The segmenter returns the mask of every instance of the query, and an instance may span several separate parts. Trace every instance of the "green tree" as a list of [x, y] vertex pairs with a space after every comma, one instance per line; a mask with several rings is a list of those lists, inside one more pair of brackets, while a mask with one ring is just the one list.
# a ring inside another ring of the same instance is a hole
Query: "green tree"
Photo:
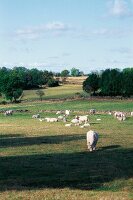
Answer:
[[87, 92], [87, 93], [91, 93], [92, 92], [94, 96], [95, 94], [95, 93], [99, 88], [99, 75], [95, 73], [91, 73], [90, 75], [89, 73], [89, 77], [83, 82], [83, 90]]
[[61, 77], [68, 77], [70, 72], [67, 70], [63, 70], [61, 73]]
[[21, 96], [23, 92], [24, 91], [20, 88], [15, 89], [17, 90], [13, 90], [13, 96], [15, 104], [17, 102], [17, 98], [18, 100]]
[[43, 85], [47, 84], [49, 80], [53, 79], [53, 75], [54, 77], [53, 73], [46, 70], [44, 70], [43, 73], [42, 77], [43, 75]]
[[59, 86], [59, 81], [52, 78], [50, 79], [49, 79], [47, 83], [48, 87], [54, 87]]
[[33, 68], [35, 69], [31, 69], [30, 72], [32, 79], [32, 83], [33, 87], [37, 88], [38, 87], [44, 84], [45, 80], [44, 82], [43, 71], [37, 70], [39, 69]]
[[79, 77], [80, 71], [79, 73], [79, 69], [73, 68], [71, 70], [71, 76], [77, 77], [78, 75]]
[[1, 85], [1, 93], [4, 94], [4, 95], [6, 99], [11, 101], [12, 103], [12, 101], [17, 102], [17, 99], [21, 96], [23, 91], [22, 87], [22, 83], [19, 77], [15, 71], [11, 70], [10, 70], [8, 74], [7, 74], [3, 77], [3, 81]]
[[123, 76], [122, 79], [122, 84], [123, 82], [122, 87], [122, 95], [124, 96], [128, 96], [129, 98], [132, 94], [133, 96], [133, 68], [127, 68], [123, 70], [122, 75]]
[[101, 90], [101, 94], [108, 96], [114, 96], [121, 95], [122, 93], [122, 72], [121, 74], [120, 70], [116, 69], [106, 69], [106, 70], [102, 72], [101, 76], [100, 85]]
[[42, 98], [45, 94], [44, 91], [40, 90], [37, 90], [36, 93], [39, 97], [42, 102]]

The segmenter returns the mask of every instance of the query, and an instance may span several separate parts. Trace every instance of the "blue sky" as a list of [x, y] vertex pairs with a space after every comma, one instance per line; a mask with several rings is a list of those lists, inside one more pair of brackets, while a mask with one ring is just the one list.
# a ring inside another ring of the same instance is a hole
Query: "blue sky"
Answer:
[[19, 66], [24, 66], [28, 68], [32, 68], [35, 67], [43, 70], [47, 69], [55, 72], [59, 72], [65, 69], [69, 70], [73, 67], [77, 68], [86, 73], [107, 68], [118, 68], [122, 69], [128, 67], [133, 67], [133, 0], [0, 0], [0, 67], [4, 66], [8, 67]]

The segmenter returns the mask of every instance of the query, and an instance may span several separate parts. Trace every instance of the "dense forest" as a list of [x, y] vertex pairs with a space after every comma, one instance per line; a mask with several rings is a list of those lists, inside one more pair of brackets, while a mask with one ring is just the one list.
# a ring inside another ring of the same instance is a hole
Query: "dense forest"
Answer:
[[122, 71], [118, 69], [108, 69], [98, 72], [93, 72], [89, 74], [87, 79], [83, 82], [83, 90], [89, 93], [91, 93], [91, 95], [108, 96], [118, 96], [129, 97], [133, 95], [133, 68], [126, 68], [122, 70]]

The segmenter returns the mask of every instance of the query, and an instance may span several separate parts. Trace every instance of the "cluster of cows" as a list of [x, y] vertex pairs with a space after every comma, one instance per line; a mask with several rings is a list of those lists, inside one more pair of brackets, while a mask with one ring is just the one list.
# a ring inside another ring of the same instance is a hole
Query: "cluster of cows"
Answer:
[[[38, 118], [39, 118], [39, 121], [43, 121], [46, 120], [48, 122], [57, 122], [62, 120], [63, 122], [67, 122], [67, 118], [70, 114], [71, 111], [70, 110], [67, 110], [63, 111], [58, 111], [57, 110], [56, 115], [59, 115], [55, 118], [52, 117], [40, 118], [40, 114], [33, 115], [32, 117], [33, 119]], [[98, 133], [94, 131], [90, 130], [91, 131], [88, 131], [86, 136], [87, 142], [87, 146], [90, 151], [94, 151], [96, 149], [96, 145], [98, 140]], [[74, 124], [76, 126], [80, 126], [81, 128], [90, 126], [89, 122], [88, 124], [89, 118], [88, 120], [88, 115], [83, 115], [81, 116], [74, 116], [76, 117], [71, 120], [71, 123], [67, 124], [64, 125], [67, 127], [73, 126], [71, 125]], [[91, 109], [90, 112], [90, 114], [94, 114], [96, 113], [95, 109]], [[62, 114], [64, 115], [61, 115]]]
[[[41, 121], [53, 122], [57, 122], [60, 121], [67, 122], [68, 120], [68, 116], [69, 116], [71, 111], [69, 110], [65, 110], [67, 111], [57, 111], [56, 113], [57, 117], [50, 117], [42, 118], [41, 119], [40, 114], [33, 115], [32, 117], [33, 119], [38, 118], [40, 122]], [[71, 126], [73, 124], [76, 126], [81, 125], [83, 122], [86, 127], [87, 125], [87, 124], [88, 120], [89, 122], [88, 115], [84, 115], [82, 116], [76, 116], [72, 119], [70, 124], [65, 124], [65, 126]], [[89, 127], [91, 125], [89, 124], [88, 124]]]
[[[39, 119], [39, 121], [54, 122], [62, 121], [65, 122], [65, 126], [68, 127], [73, 126], [71, 125], [80, 126], [80, 128], [89, 127], [90, 125], [88, 117], [88, 115], [84, 115], [76, 116], [72, 119], [71, 119], [70, 123], [66, 123], [68, 120], [68, 116], [69, 116], [71, 112], [70, 110], [66, 110], [64, 111], [57, 111], [56, 113], [57, 117], [51, 117], [41, 118], [39, 114], [32, 115], [32, 118], [35, 119]], [[91, 151], [94, 151], [96, 149], [96, 145], [98, 140], [98, 133], [92, 130], [91, 130], [89, 131], [88, 131], [86, 136], [88, 149]], [[126, 120], [126, 116], [123, 112], [119, 112], [117, 111], [113, 112], [109, 111], [108, 114], [113, 116], [120, 121], [122, 121]], [[13, 110], [8, 110], [4, 112], [5, 117], [6, 116], [9, 116], [13, 114]], [[94, 109], [90, 109], [90, 114], [96, 114], [96, 110]], [[130, 112], [131, 116], [133, 116], [133, 112]], [[96, 120], [100, 120], [102, 119], [98, 119]]]

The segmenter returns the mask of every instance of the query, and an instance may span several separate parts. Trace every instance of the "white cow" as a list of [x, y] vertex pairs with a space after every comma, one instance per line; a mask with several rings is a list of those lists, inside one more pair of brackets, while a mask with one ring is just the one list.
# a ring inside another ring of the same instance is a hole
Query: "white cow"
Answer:
[[57, 114], [62, 114], [62, 111], [57, 111], [56, 114], [59, 115]]
[[123, 121], [126, 120], [126, 117], [124, 113], [122, 112], [115, 112], [114, 115], [119, 121]]
[[46, 118], [44, 119], [48, 122], [58, 122], [58, 119], [56, 118]]
[[122, 112], [121, 112], [118, 111], [114, 113], [114, 115], [117, 119], [117, 117], [121, 117], [125, 114]]
[[98, 140], [98, 133], [94, 131], [90, 130], [91, 131], [88, 131], [86, 136], [87, 138], [87, 145], [89, 150], [92, 151], [96, 149], [96, 145]]
[[78, 119], [72, 119], [71, 122], [72, 123], [76, 125], [79, 125], [80, 124]]
[[4, 115], [7, 116], [9, 116], [13, 114], [13, 110], [8, 110], [6, 111], [5, 111]]
[[110, 111], [107, 113], [110, 115], [112, 115], [112, 112]]
[[65, 110], [65, 114], [66, 116], [70, 115], [70, 110]]
[[83, 115], [85, 116], [76, 116], [75, 119], [78, 119], [80, 123], [84, 122], [87, 123], [88, 119], [88, 115]]
[[86, 123], [82, 126], [86, 127], [90, 126], [90, 123]]
[[90, 109], [90, 114], [95, 114], [96, 112], [96, 110], [94, 109]]
[[32, 115], [32, 117], [33, 119], [40, 118], [40, 114], [35, 114], [37, 115]]

